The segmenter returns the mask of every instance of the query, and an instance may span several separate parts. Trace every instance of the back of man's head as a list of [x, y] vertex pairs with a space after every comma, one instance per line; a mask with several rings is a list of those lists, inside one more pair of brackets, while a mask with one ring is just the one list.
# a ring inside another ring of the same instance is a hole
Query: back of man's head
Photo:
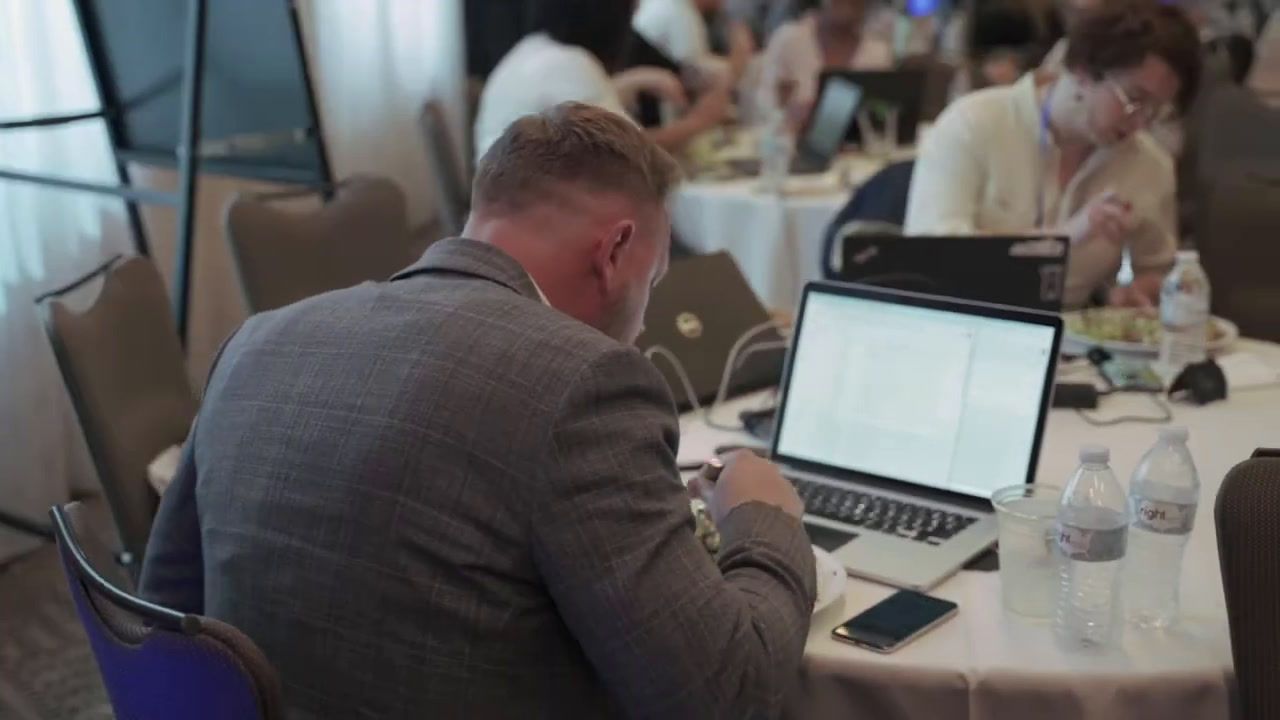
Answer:
[[481, 158], [473, 186], [472, 215], [464, 232], [470, 238], [495, 245], [514, 258], [534, 280], [553, 307], [628, 344], [639, 334], [650, 289], [665, 272], [670, 242], [670, 223], [664, 201], [681, 174], [674, 160], [626, 118], [590, 105], [567, 103], [515, 121]]
[[577, 103], [565, 103], [539, 114], [526, 116], [514, 122], [480, 159], [473, 187], [473, 206], [486, 212], [515, 214], [535, 205], [556, 201], [565, 191], [574, 189], [622, 195], [636, 202], [661, 204], [681, 175], [675, 161], [629, 120], [604, 109]]

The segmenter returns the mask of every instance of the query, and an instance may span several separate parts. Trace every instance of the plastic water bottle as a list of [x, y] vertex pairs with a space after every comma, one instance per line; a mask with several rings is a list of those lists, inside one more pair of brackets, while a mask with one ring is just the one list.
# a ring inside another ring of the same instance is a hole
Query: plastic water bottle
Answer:
[[759, 150], [761, 162], [759, 183], [762, 190], [771, 193], [780, 193], [784, 190], [786, 181], [789, 176], [794, 147], [790, 136], [787, 131], [785, 113], [779, 108], [769, 108], [759, 141]]
[[1172, 624], [1178, 615], [1181, 568], [1184, 550], [1193, 528], [1200, 495], [1200, 481], [1186, 442], [1189, 434], [1185, 428], [1171, 427], [1161, 430], [1157, 443], [1144, 455], [1130, 482], [1131, 525], [1124, 574], [1124, 603], [1129, 622], [1143, 627], [1164, 628]]
[[1158, 361], [1158, 369], [1170, 381], [1187, 365], [1206, 360], [1210, 323], [1210, 283], [1201, 265], [1196, 251], [1178, 251], [1175, 266], [1162, 283], [1160, 302], [1160, 314], [1163, 333]]
[[1126, 496], [1109, 465], [1110, 453], [1106, 447], [1086, 446], [1080, 450], [1080, 465], [1068, 483], [1059, 506], [1057, 522], [1057, 550], [1060, 572], [1060, 583], [1054, 620], [1054, 630], [1059, 642], [1070, 649], [1105, 648], [1113, 643], [1120, 621], [1120, 580], [1129, 524]]

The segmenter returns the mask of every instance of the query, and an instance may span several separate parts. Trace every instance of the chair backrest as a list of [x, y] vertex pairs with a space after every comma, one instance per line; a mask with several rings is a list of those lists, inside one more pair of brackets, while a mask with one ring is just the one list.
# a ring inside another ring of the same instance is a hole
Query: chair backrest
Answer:
[[166, 448], [184, 442], [198, 407], [169, 307], [169, 300], [162, 277], [153, 263], [145, 257], [110, 262], [85, 279], [102, 275], [102, 287], [92, 307], [76, 313], [61, 296], [42, 301], [45, 328], [122, 541], [126, 561], [136, 572], [144, 553], [158, 499], [147, 479], [147, 466]]
[[1219, 490], [1215, 507], [1215, 515], [1222, 579], [1227, 607], [1235, 671], [1244, 720], [1260, 720], [1280, 717], [1280, 598], [1280, 557], [1276, 550], [1280, 545], [1280, 450], [1260, 451], [1228, 473]]
[[882, 233], [901, 228], [904, 223], [910, 185], [914, 169], [914, 161], [903, 161], [889, 165], [878, 172], [855, 191], [849, 202], [837, 215], [827, 229], [821, 259], [823, 276], [827, 279], [839, 279], [838, 261], [842, 256], [841, 242], [844, 237], [861, 231]]
[[50, 511], [61, 561], [75, 608], [86, 633], [115, 714], [131, 720], [182, 718], [189, 720], [274, 720], [283, 716], [279, 678], [265, 657], [250, 639], [229, 625], [207, 618], [179, 613], [147, 602], [123, 591], [96, 571], [80, 542], [80, 508], [76, 503]]
[[384, 280], [416, 260], [418, 247], [409, 227], [405, 195], [393, 181], [378, 177], [354, 177], [337, 185], [335, 197], [318, 210], [304, 213], [278, 205], [279, 200], [297, 197], [300, 193], [239, 194], [230, 201], [225, 214], [225, 230], [248, 309], [255, 313], [281, 307], [311, 296], [373, 280]]
[[438, 100], [430, 100], [425, 103], [420, 116], [420, 123], [428, 161], [433, 177], [432, 188], [441, 228], [446, 236], [455, 236], [460, 234], [466, 222], [470, 207], [470, 184], [465, 172], [459, 167], [443, 107]]
[[1280, 109], [1280, 6], [1274, 3], [1269, 15], [1260, 10], [1259, 16], [1265, 18], [1255, 46], [1256, 55], [1250, 75], [1247, 81], [1249, 87], [1263, 102], [1271, 107]]
[[1211, 280], [1213, 311], [1239, 324], [1244, 335], [1280, 342], [1280, 165], [1269, 176], [1247, 169], [1218, 180], [1202, 197], [1198, 210], [1196, 242], [1204, 266]]
[[1208, 82], [1196, 97], [1186, 122], [1186, 145], [1179, 180], [1185, 186], [1179, 200], [1190, 194], [1193, 200], [1222, 179], [1230, 177], [1233, 171], [1246, 167], [1262, 170], [1274, 169], [1280, 161], [1280, 109], [1269, 107], [1250, 90], [1229, 82]]

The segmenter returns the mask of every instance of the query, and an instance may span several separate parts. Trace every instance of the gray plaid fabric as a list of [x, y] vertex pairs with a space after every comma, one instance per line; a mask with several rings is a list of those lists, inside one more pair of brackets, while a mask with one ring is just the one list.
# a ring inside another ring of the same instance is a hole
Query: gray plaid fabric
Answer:
[[491, 246], [467, 240], [445, 240], [388, 283], [364, 284], [251, 318], [223, 349], [177, 478], [164, 497], [148, 549], [141, 590], [155, 602], [221, 619], [242, 630], [259, 645], [281, 674], [286, 702], [298, 716], [465, 718], [744, 718], [776, 715], [799, 667], [816, 589], [812, 553], [800, 525], [773, 507], [750, 503], [735, 510], [721, 528], [725, 545], [717, 567], [694, 538], [691, 518], [675, 464], [678, 429], [667, 388], [643, 356], [539, 302], [534, 284], [515, 261]]

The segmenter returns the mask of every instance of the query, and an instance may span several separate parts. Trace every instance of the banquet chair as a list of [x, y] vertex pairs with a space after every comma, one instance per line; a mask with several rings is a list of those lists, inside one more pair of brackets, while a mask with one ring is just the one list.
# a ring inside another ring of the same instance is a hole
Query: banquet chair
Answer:
[[837, 215], [827, 229], [821, 260], [823, 278], [830, 280], [840, 278], [844, 239], [851, 235], [871, 233], [884, 234], [900, 234], [905, 218], [909, 191], [914, 169], [914, 161], [903, 161], [886, 166], [874, 175], [856, 191], [849, 202]]
[[145, 601], [122, 590], [99, 572], [82, 539], [88, 534], [79, 502], [50, 509], [60, 558], [74, 606], [85, 631], [115, 715], [132, 720], [183, 718], [190, 720], [273, 720], [283, 717], [280, 680], [265, 656], [247, 636], [229, 625], [209, 618], [176, 612]]
[[384, 280], [416, 260], [422, 249], [409, 227], [405, 195], [391, 179], [358, 175], [333, 186], [334, 198], [315, 211], [303, 212], [281, 206], [282, 202], [316, 195], [321, 188], [307, 188], [280, 192], [239, 194], [232, 198], [225, 211], [225, 231], [245, 300], [251, 314], [281, 307], [311, 296], [373, 280]]
[[1211, 281], [1211, 306], [1214, 312], [1235, 322], [1246, 336], [1280, 342], [1280, 241], [1280, 170], [1268, 175], [1244, 169], [1233, 177], [1219, 179], [1200, 200], [1197, 241], [1203, 265]]
[[1258, 450], [1252, 458], [1238, 465], [1228, 473], [1218, 492], [1214, 514], [1235, 671], [1243, 720], [1260, 720], [1280, 717], [1280, 636], [1280, 558], [1275, 551], [1280, 545], [1280, 450]]
[[[45, 328], [118, 532], [122, 550], [118, 559], [136, 580], [159, 498], [148, 482], [147, 466], [164, 450], [185, 440], [197, 409], [197, 399], [188, 376], [184, 355], [169, 310], [169, 299], [160, 272], [148, 258], [114, 259], [67, 287], [43, 297], [40, 301]], [[101, 289], [93, 305], [81, 313], [72, 309], [70, 294], [101, 276]]]
[[0, 528], [13, 531], [47, 542], [54, 540], [51, 530], [37, 522], [0, 508]]
[[1184, 121], [1184, 145], [1178, 168], [1178, 208], [1181, 225], [1199, 242], [1207, 230], [1199, 225], [1203, 221], [1201, 203], [1218, 183], [1237, 177], [1243, 172], [1273, 173], [1280, 164], [1280, 109], [1269, 107], [1251, 91], [1234, 83], [1205, 81]]
[[420, 115], [420, 124], [429, 164], [433, 177], [432, 188], [441, 228], [445, 236], [456, 236], [461, 234], [469, 213], [470, 193], [468, 175], [459, 165], [442, 104], [437, 100], [429, 100], [425, 104]]

